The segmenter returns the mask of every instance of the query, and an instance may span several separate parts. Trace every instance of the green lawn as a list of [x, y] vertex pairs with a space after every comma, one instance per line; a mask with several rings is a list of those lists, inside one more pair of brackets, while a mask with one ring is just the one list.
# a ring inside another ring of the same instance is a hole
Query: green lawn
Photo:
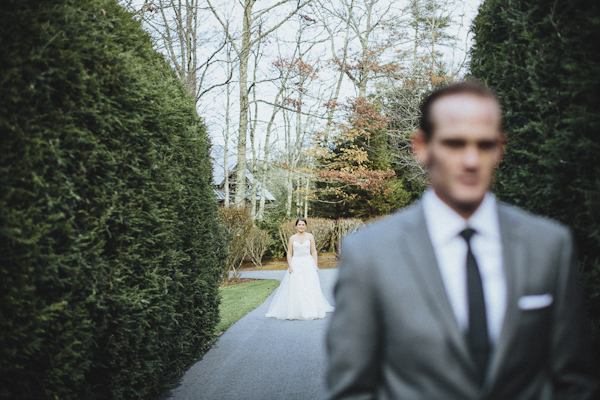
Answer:
[[236, 285], [219, 288], [222, 299], [219, 308], [221, 317], [221, 321], [216, 328], [215, 333], [219, 335], [225, 331], [241, 318], [264, 302], [267, 297], [279, 286], [280, 282], [277, 280], [258, 280]]

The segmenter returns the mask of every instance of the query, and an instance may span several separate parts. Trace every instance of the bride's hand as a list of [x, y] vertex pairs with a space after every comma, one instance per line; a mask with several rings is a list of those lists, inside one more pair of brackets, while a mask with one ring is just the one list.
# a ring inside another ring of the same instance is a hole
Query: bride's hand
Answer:
[[290, 274], [293, 273], [293, 269], [290, 267], [289, 266], [288, 271]]

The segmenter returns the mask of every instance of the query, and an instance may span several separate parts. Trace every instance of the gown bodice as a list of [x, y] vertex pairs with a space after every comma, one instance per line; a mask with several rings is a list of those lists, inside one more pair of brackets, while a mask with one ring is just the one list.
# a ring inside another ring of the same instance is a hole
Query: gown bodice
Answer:
[[305, 242], [301, 243], [297, 241], [293, 241], [293, 257], [302, 257], [311, 256], [310, 247], [311, 249], [310, 240], [306, 240]]

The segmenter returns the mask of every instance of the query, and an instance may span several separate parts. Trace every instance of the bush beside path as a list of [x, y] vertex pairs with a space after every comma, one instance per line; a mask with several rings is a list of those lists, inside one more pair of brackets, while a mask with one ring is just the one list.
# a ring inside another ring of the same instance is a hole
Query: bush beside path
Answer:
[[138, 399], [154, 395], [211, 344], [219, 317], [218, 283], [224, 263], [227, 241], [217, 219], [217, 203], [211, 183], [210, 141], [190, 95], [163, 56], [153, 49], [152, 40], [137, 21], [113, 0], [5, 0], [0, 15], [0, 277], [0, 399]]

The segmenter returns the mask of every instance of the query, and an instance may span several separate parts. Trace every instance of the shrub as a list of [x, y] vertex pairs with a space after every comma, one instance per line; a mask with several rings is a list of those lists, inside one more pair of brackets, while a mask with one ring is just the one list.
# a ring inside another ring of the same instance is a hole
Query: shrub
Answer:
[[334, 236], [336, 244], [334, 247], [336, 256], [339, 256], [341, 249], [341, 245], [343, 237], [353, 233], [365, 224], [362, 220], [355, 218], [349, 218], [347, 219], [338, 219], [336, 223], [335, 234]]
[[279, 226], [279, 232], [280, 244], [281, 242], [287, 255], [288, 250], [288, 246], [289, 238], [297, 232], [295, 224], [295, 219], [284, 223]]
[[0, 17], [0, 306], [0, 397], [30, 399], [123, 399], [146, 398], [177, 377], [211, 342], [218, 317], [218, 280], [226, 253], [217, 218], [217, 205], [212, 191], [209, 141], [195, 109], [195, 104], [163, 58], [152, 49], [152, 43], [137, 21], [110, 0], [5, 0]]
[[[318, 252], [330, 243], [332, 235], [335, 229], [335, 221], [323, 218], [310, 218], [308, 221], [307, 232], [312, 233], [315, 239], [315, 245]], [[288, 243], [290, 237], [297, 232], [294, 220], [286, 222], [280, 225], [279, 230], [279, 235], [286, 252]]]
[[254, 265], [258, 266], [262, 266], [262, 258], [269, 247], [271, 241], [270, 237], [268, 233], [256, 227], [252, 227], [246, 238], [246, 245], [247, 253], [250, 257]]
[[227, 260], [225, 267], [222, 273], [222, 280], [226, 281], [230, 279], [230, 274], [233, 279], [238, 279], [238, 270], [247, 254], [247, 239], [252, 227], [252, 221], [249, 210], [244, 207], [223, 207], [219, 209], [220, 220], [222, 220], [229, 239], [229, 248]]
[[324, 248], [330, 244], [332, 235], [334, 234], [335, 228], [335, 221], [330, 219], [320, 218], [310, 218], [309, 223], [307, 231], [313, 234], [315, 240], [315, 244], [317, 252], [320, 252]]
[[267, 232], [270, 237], [270, 245], [265, 254], [265, 257], [270, 258], [284, 257], [285, 248], [280, 240], [279, 229], [280, 225], [287, 220], [287, 217], [279, 215], [274, 212], [270, 212], [264, 214], [264, 220], [255, 222], [257, 227]]
[[497, 171], [495, 191], [500, 200], [514, 204], [533, 212], [557, 219], [571, 226], [577, 243], [588, 303], [588, 313], [593, 319], [595, 332], [596, 357], [600, 357], [600, 248], [600, 101], [600, 54], [596, 45], [600, 39], [600, 3], [586, 0], [558, 1], [532, 0], [485, 0], [473, 24], [474, 44], [472, 49], [471, 74], [483, 81], [498, 93], [504, 113], [504, 128], [509, 138], [504, 160]]

